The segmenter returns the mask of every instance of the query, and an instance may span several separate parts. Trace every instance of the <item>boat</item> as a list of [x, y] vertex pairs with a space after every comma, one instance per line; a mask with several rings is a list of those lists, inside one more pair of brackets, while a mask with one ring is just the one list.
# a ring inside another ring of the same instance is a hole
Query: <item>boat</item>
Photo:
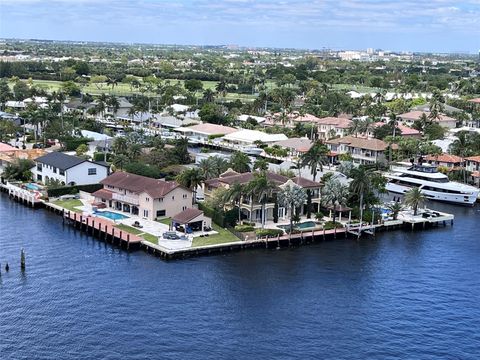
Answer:
[[446, 175], [437, 171], [437, 167], [430, 164], [416, 163], [403, 163], [403, 165], [408, 164], [408, 167], [402, 166], [392, 167], [391, 172], [384, 175], [388, 180], [385, 188], [390, 192], [404, 194], [413, 188], [418, 187], [427, 199], [452, 203], [459, 204], [473, 205], [477, 200], [479, 195], [480, 189], [472, 186], [456, 182], [450, 181]]
[[253, 146], [244, 146], [241, 151], [248, 155], [259, 155], [264, 151], [262, 150], [264, 149]]

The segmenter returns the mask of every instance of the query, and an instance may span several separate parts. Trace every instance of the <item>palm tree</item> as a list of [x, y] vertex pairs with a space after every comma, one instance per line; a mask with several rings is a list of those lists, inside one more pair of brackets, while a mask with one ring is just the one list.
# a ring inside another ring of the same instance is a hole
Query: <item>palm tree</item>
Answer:
[[404, 208], [400, 202], [391, 202], [387, 207], [393, 214], [393, 220], [397, 220], [399, 212]]
[[232, 205], [238, 204], [238, 221], [240, 224], [241, 220], [241, 201], [242, 197], [246, 190], [244, 185], [238, 182], [235, 182], [235, 183], [231, 185], [225, 195], [224, 201], [232, 203]]
[[112, 144], [112, 149], [115, 154], [117, 155], [126, 153], [128, 149], [128, 143], [126, 138], [124, 137], [115, 137]]
[[277, 187], [275, 183], [269, 179], [265, 173], [255, 173], [253, 178], [247, 186], [249, 188], [252, 195], [252, 205], [253, 203], [253, 196], [255, 196], [262, 205], [262, 216], [261, 223], [263, 228], [266, 221], [266, 203], [268, 199], [273, 193], [273, 192]]
[[118, 82], [116, 78], [112, 78], [108, 77], [106, 81], [107, 85], [111, 86], [112, 92], [114, 88], [118, 83]]
[[349, 191], [348, 186], [344, 185], [339, 181], [335, 179], [331, 178], [326, 181], [322, 190], [322, 198], [326, 204], [330, 204], [333, 208], [333, 222], [335, 225], [336, 215], [336, 211], [337, 206], [340, 206], [345, 204], [349, 195]]
[[304, 204], [307, 199], [307, 195], [305, 190], [291, 180], [288, 180], [286, 183], [280, 186], [281, 189], [277, 196], [279, 204], [285, 207], [290, 208], [290, 217], [289, 238], [290, 242], [291, 235], [293, 228], [293, 222], [295, 215], [295, 209], [299, 207]]
[[118, 110], [120, 106], [120, 104], [116, 96], [114, 95], [110, 95], [107, 100], [106, 103], [112, 110], [113, 116], [115, 119]]
[[414, 216], [418, 215], [417, 214], [418, 208], [421, 204], [423, 204], [425, 200], [425, 196], [424, 195], [418, 187], [415, 187], [405, 193], [405, 197], [404, 200], [405, 204], [413, 208], [414, 212]]
[[372, 186], [371, 171], [367, 171], [367, 170], [364, 166], [360, 166], [360, 167], [352, 169], [350, 175], [353, 179], [350, 184], [352, 192], [359, 196], [360, 218], [360, 230], [357, 237], [360, 237], [363, 219], [364, 198], [369, 195], [372, 190]]
[[124, 166], [128, 163], [128, 158], [126, 155], [119, 153], [114, 158], [112, 162], [115, 167], [121, 169], [119, 170], [123, 170]]
[[210, 103], [214, 102], [215, 98], [215, 92], [210, 89], [206, 89], [203, 93], [203, 100], [208, 103]]
[[356, 137], [357, 137], [358, 133], [361, 132], [362, 128], [362, 120], [358, 118], [354, 118], [351, 123], [348, 129], [348, 132]]
[[318, 171], [318, 167], [322, 173], [323, 171], [323, 166], [328, 162], [327, 157], [329, 150], [326, 145], [320, 142], [321, 141], [316, 141], [309, 150], [305, 153], [301, 155], [301, 162], [303, 166], [310, 167], [312, 176], [313, 176], [313, 181], [315, 181]]
[[230, 162], [230, 167], [235, 171], [240, 173], [244, 173], [250, 171], [250, 160], [248, 156], [244, 153], [237, 151], [231, 155]]
[[254, 162], [253, 169], [253, 170], [266, 171], [267, 171], [269, 167], [269, 163], [266, 159], [260, 158], [259, 158]]
[[96, 106], [98, 113], [100, 113], [101, 117], [104, 118], [106, 106], [107, 105], [108, 97], [105, 93], [103, 93], [98, 97], [97, 101], [97, 105]]
[[197, 187], [203, 183], [204, 179], [203, 173], [202, 173], [201, 169], [197, 168], [192, 168], [185, 170], [176, 177], [176, 181], [181, 185], [188, 188], [192, 190], [192, 205], [196, 202]]

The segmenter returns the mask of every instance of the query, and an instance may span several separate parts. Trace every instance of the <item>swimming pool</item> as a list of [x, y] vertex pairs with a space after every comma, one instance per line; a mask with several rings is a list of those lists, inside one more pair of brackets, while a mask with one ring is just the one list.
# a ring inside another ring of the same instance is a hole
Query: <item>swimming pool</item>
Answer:
[[128, 216], [121, 214], [116, 213], [109, 211], [98, 211], [93, 213], [95, 214], [95, 215], [107, 218], [111, 220], [120, 220], [124, 219], [129, 218]]
[[[304, 221], [306, 222], [299, 223], [293, 226], [295, 230], [296, 229], [304, 230], [307, 229], [311, 229], [317, 227], [317, 226], [316, 222], [312, 221]], [[283, 229], [287, 231], [290, 227], [290, 225], [279, 225], [276, 227]]]
[[28, 183], [24, 185], [26, 186], [25, 187], [29, 190], [33, 190], [37, 191], [41, 189], [39, 186], [33, 183]]

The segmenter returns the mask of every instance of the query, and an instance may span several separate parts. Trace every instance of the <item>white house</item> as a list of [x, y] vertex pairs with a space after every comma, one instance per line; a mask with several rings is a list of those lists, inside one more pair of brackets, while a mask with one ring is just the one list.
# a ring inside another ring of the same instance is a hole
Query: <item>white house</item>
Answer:
[[65, 185], [77, 185], [96, 184], [108, 176], [109, 166], [89, 161], [75, 156], [69, 155], [59, 152], [52, 152], [34, 159], [35, 165], [31, 170], [33, 175], [33, 179], [37, 181], [45, 184], [52, 180], [56, 180]]

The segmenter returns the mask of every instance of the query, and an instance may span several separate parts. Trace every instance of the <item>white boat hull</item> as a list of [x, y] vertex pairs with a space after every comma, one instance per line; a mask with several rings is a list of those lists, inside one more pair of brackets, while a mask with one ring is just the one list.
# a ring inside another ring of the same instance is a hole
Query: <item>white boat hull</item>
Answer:
[[[420, 189], [427, 199], [446, 202], [457, 204], [473, 205], [477, 200], [478, 196], [478, 192], [473, 192], [472, 194], [450, 193], [423, 189], [420, 185]], [[413, 188], [413, 186], [411, 187], [393, 183], [389, 181], [386, 185], [386, 190], [395, 193], [404, 194]]]

